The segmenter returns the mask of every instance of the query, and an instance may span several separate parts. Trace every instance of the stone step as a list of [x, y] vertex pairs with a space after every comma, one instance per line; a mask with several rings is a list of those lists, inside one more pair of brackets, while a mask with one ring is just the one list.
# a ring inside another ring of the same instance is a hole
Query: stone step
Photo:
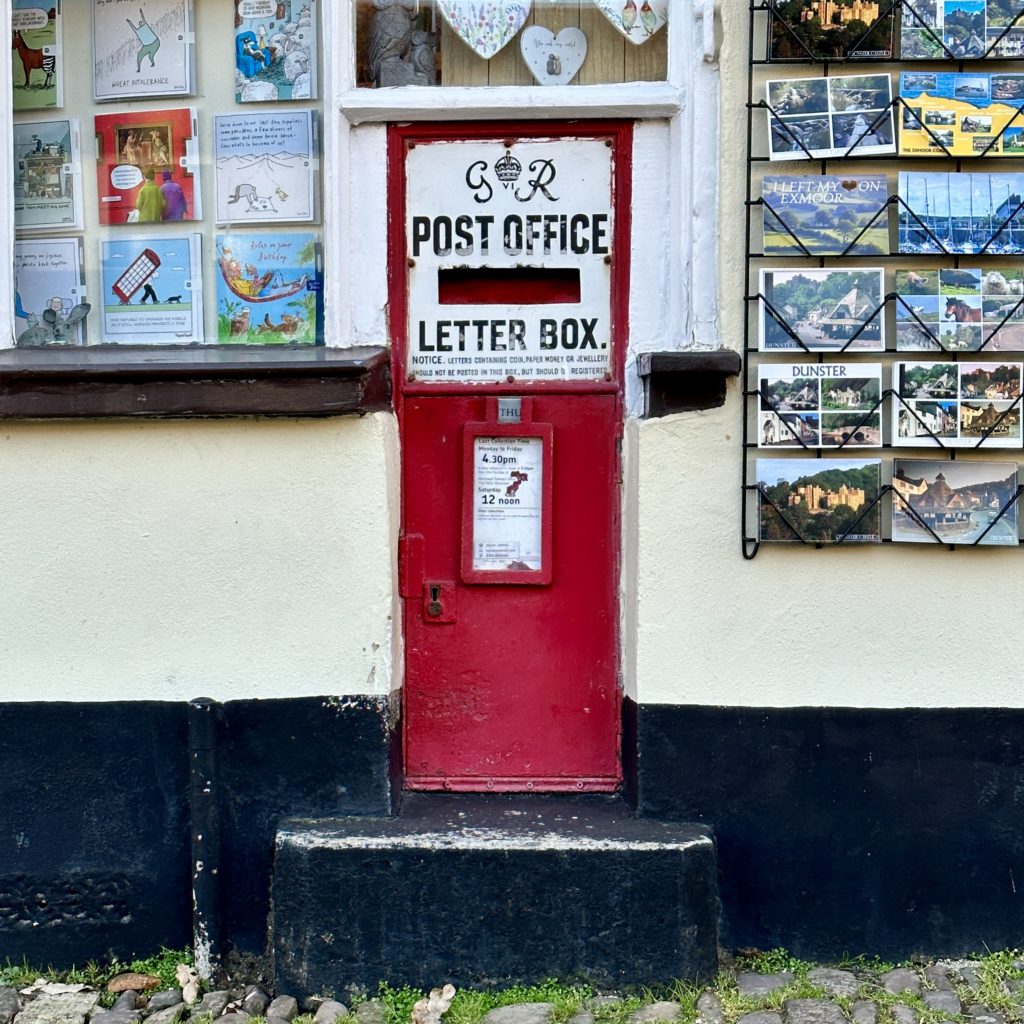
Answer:
[[634, 818], [620, 801], [607, 799], [414, 794], [406, 796], [398, 818], [287, 819], [278, 829], [273, 877], [271, 931], [277, 985], [284, 991], [340, 991], [350, 984], [374, 989], [379, 981], [428, 987], [451, 981], [456, 984], [527, 983], [551, 977], [586, 979], [601, 987], [658, 983], [677, 978], [711, 980], [716, 970], [718, 905], [715, 847], [706, 826]]

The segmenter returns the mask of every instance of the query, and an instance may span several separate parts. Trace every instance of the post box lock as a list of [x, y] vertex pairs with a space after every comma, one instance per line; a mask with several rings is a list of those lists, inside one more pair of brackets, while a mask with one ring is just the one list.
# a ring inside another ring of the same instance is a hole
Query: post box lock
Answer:
[[451, 581], [429, 581], [424, 584], [423, 601], [423, 616], [426, 623], [445, 624], [454, 623], [456, 619], [455, 583]]

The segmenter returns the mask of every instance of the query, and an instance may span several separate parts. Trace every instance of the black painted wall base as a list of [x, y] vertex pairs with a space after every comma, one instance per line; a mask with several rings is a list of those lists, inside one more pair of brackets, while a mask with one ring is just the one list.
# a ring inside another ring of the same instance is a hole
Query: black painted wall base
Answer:
[[[60, 967], [115, 955], [123, 959], [192, 944], [192, 905], [188, 734], [185, 702], [0, 703], [0, 956]], [[247, 952], [261, 954], [265, 949], [274, 832], [281, 816], [299, 814], [389, 813], [392, 804], [391, 759], [394, 717], [389, 697], [348, 697], [234, 701], [217, 707], [215, 762], [221, 832], [221, 907], [226, 941]]]
[[908, 710], [758, 709], [641, 705], [638, 710], [639, 808], [642, 815], [712, 823], [718, 844], [725, 947], [784, 947], [799, 956], [828, 959], [861, 952], [896, 959], [915, 953], [954, 955], [1020, 945], [1024, 901], [1024, 711], [981, 709]]
[[[636, 779], [639, 813], [647, 819], [702, 822], [716, 833], [724, 946], [786, 947], [802, 956], [828, 958], [860, 952], [898, 958], [917, 952], [953, 955], [1020, 944], [1024, 871], [1024, 710], [958, 709], [941, 710], [757, 709], [637, 705], [624, 706], [624, 764], [627, 780]], [[0, 703], [0, 956], [64, 965], [115, 954], [122, 958], [188, 944], [191, 938], [189, 762], [185, 703]], [[227, 943], [250, 954], [266, 950], [274, 837], [285, 816], [389, 815], [395, 802], [396, 711], [387, 697], [229, 702], [216, 708], [223, 929]], [[550, 874], [571, 892], [572, 925], [605, 941], [601, 916], [587, 915], [581, 895], [592, 882], [564, 863]], [[457, 858], [434, 870], [434, 899], [463, 881]], [[627, 892], [634, 867], [597, 876], [603, 889]], [[388, 867], [374, 854], [372, 876], [389, 884], [402, 861], [392, 858]], [[334, 919], [336, 945], [360, 934], [355, 924]], [[474, 918], [475, 938], [485, 953], [496, 932]], [[517, 867], [527, 887], [536, 876], [530, 862]]]
[[718, 909], [713, 842], [707, 829], [634, 819], [619, 800], [602, 798], [406, 795], [400, 817], [286, 822], [278, 834], [273, 893], [273, 941], [276, 983], [285, 991], [332, 991], [345, 984], [374, 989], [380, 980], [426, 988], [449, 980], [461, 986], [534, 982], [550, 977], [587, 980], [606, 988], [712, 978], [716, 970]]

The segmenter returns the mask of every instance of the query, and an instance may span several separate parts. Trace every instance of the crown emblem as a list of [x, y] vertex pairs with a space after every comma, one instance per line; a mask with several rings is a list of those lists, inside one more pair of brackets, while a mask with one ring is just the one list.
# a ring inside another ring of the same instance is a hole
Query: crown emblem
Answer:
[[507, 188], [516, 182], [522, 171], [522, 165], [507, 149], [505, 155], [497, 160], [494, 165], [494, 170], [496, 175], [503, 185]]

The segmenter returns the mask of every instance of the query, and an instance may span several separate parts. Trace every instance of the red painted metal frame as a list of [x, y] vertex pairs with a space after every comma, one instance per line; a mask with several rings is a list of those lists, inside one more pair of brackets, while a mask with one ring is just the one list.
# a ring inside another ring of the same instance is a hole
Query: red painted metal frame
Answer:
[[[404, 395], [418, 394], [473, 393], [503, 394], [546, 393], [617, 393], [621, 396], [625, 352], [628, 346], [633, 121], [618, 120], [583, 120], [575, 121], [509, 122], [469, 122], [390, 125], [388, 129], [388, 252], [389, 328], [392, 345], [392, 365], [396, 411], [401, 419]], [[611, 373], [605, 382], [538, 381], [510, 383], [418, 383], [407, 380], [408, 320], [408, 254], [406, 244], [405, 156], [408, 148], [437, 141], [541, 139], [551, 138], [605, 139], [613, 150], [614, 226], [610, 290], [612, 354]]]
[[[500, 424], [494, 420], [479, 422], [466, 422], [463, 436], [463, 495], [461, 549], [461, 575], [463, 582], [475, 584], [504, 584], [547, 585], [552, 581], [552, 540], [553, 428], [551, 424], [527, 422]], [[478, 437], [542, 438], [542, 515], [541, 550], [542, 562], [540, 570], [478, 570], [473, 568], [473, 534], [475, 483], [474, 440]]]
[[[389, 125], [387, 141], [389, 331], [392, 351], [393, 399], [403, 437], [406, 397], [457, 395], [497, 396], [502, 395], [614, 395], [618, 437], [622, 432], [624, 362], [629, 340], [629, 305], [633, 122], [624, 120], [581, 120], [533, 122], [456, 122]], [[604, 381], [540, 381], [505, 383], [425, 383], [408, 380], [406, 371], [408, 344], [408, 255], [406, 245], [405, 155], [409, 147], [439, 141], [541, 139], [549, 138], [606, 139], [613, 152], [613, 195], [614, 227], [610, 281], [610, 334], [612, 342], [611, 368]], [[544, 791], [607, 792], [616, 790], [621, 782], [621, 759], [617, 776], [539, 777], [506, 777], [487, 780], [486, 789], [498, 792], [540, 790]], [[441, 776], [423, 775], [404, 781], [407, 789], [479, 790], [480, 780], [458, 780]], [[421, 538], [409, 538], [399, 547], [400, 579], [413, 572], [408, 563], [413, 553], [406, 545]], [[617, 711], [621, 704], [621, 690], [614, 691], [617, 728], [615, 750], [620, 752], [621, 728]], [[401, 518], [404, 525], [406, 496], [403, 485]], [[408, 736], [403, 734], [403, 760], [407, 755]], [[545, 513], [550, 516], [552, 501], [545, 500]], [[487, 422], [487, 431], [498, 436], [492, 424]], [[547, 553], [552, 551], [550, 540], [545, 539]], [[524, 434], [521, 425], [510, 434]], [[546, 470], [554, 459], [545, 457]], [[408, 690], [403, 688], [403, 708]], [[471, 490], [471, 481], [462, 485]]]

